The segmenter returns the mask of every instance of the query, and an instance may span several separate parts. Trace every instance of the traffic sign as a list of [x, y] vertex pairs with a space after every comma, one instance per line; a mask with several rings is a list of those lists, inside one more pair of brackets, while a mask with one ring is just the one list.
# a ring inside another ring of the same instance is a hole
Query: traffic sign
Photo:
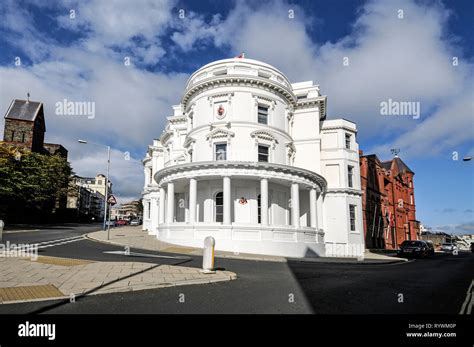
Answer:
[[109, 204], [113, 206], [114, 205], [117, 203], [116, 198], [115, 199], [114, 195], [110, 195], [107, 201]]

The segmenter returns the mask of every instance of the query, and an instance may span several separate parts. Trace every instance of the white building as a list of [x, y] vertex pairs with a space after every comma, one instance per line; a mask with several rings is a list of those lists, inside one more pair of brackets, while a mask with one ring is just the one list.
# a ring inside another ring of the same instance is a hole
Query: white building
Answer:
[[364, 251], [364, 244], [358, 148], [355, 124], [345, 119], [326, 120], [326, 96], [320, 95], [319, 86], [310, 81], [291, 84], [285, 75], [271, 65], [251, 59], [234, 58], [217, 61], [204, 66], [190, 76], [179, 106], [175, 105], [161, 136], [153, 141], [143, 161], [145, 172], [143, 228], [163, 241], [184, 246], [202, 247], [204, 238], [209, 235], [215, 237], [217, 250], [296, 257], [311, 256], [360, 256]]

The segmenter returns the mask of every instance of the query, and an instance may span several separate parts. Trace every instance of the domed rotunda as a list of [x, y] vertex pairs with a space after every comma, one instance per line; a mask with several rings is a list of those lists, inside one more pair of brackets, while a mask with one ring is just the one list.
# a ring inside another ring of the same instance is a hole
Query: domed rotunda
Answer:
[[192, 247], [203, 247], [204, 238], [211, 235], [216, 241], [216, 250], [293, 257], [318, 256], [362, 256], [364, 251], [360, 176], [356, 125], [347, 119], [326, 119], [326, 96], [321, 95], [319, 86], [310, 81], [291, 83], [285, 75], [273, 66], [252, 59], [235, 58], [216, 61], [202, 67], [190, 76], [179, 104], [175, 105], [162, 134], [150, 145], [143, 161], [145, 176], [143, 196], [143, 229], [166, 243]]

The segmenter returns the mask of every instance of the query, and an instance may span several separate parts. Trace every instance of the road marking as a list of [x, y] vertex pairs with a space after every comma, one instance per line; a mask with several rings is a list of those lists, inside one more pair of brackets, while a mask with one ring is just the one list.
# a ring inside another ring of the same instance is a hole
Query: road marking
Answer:
[[66, 238], [61, 239], [57, 239], [46, 241], [40, 242], [36, 244], [41, 245], [45, 244], [58, 242], [71, 240], [76, 239], [83, 238], [84, 236], [80, 235], [82, 236], [77, 236]]
[[9, 230], [3, 231], [3, 234], [7, 234], [22, 233], [33, 232], [37, 232], [41, 230], [42, 229], [32, 229], [26, 230], [27, 229], [23, 230]]
[[467, 292], [465, 301], [463, 303], [460, 311], [459, 314], [471, 314], [473, 303], [474, 305], [474, 296], [473, 294], [474, 280], [472, 280]]
[[128, 256], [143, 257], [163, 258], [170, 259], [174, 259], [187, 260], [191, 259], [190, 257], [182, 256], [168, 256], [151, 254], [139, 253], [135, 252], [119, 251], [104, 251], [103, 253], [111, 254], [115, 254]]
[[38, 249], [42, 249], [66, 244], [79, 241], [85, 240], [85, 236], [78, 236], [74, 237], [68, 238], [53, 240], [33, 244], [38, 246]]

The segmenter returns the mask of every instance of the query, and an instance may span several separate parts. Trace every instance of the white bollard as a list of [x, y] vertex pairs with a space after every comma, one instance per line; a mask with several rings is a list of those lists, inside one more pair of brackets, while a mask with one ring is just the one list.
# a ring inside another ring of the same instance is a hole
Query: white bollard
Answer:
[[214, 268], [214, 256], [215, 240], [213, 237], [207, 236], [204, 241], [203, 262], [202, 268], [201, 272], [207, 274], [211, 274], [216, 272]]
[[2, 241], [3, 234], [4, 224], [3, 220], [0, 220], [0, 241]]

